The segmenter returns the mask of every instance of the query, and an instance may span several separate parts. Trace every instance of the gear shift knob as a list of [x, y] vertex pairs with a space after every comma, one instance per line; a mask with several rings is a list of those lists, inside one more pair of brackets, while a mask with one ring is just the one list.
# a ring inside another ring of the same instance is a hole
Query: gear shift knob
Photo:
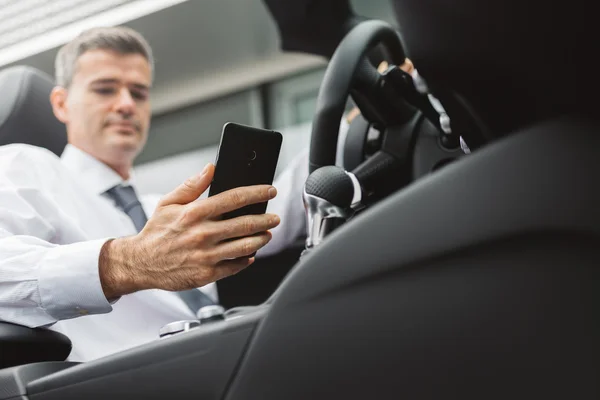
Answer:
[[357, 179], [351, 174], [336, 166], [325, 166], [316, 170], [308, 177], [303, 194], [303, 198], [307, 221], [307, 232], [306, 249], [308, 250], [320, 244], [325, 237], [354, 214], [354, 206], [360, 202], [361, 190]]

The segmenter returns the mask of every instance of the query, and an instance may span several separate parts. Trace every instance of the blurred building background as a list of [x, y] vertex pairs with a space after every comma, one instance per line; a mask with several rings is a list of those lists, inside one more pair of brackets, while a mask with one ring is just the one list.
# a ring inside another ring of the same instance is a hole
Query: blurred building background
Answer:
[[[54, 58], [59, 47], [85, 29], [96, 26], [127, 25], [141, 32], [152, 45], [156, 61], [156, 73], [152, 96], [153, 119], [147, 147], [137, 161], [136, 178], [140, 191], [165, 193], [214, 159], [223, 124], [229, 121], [278, 130], [285, 134], [279, 170], [295, 155], [308, 146], [311, 123], [319, 87], [327, 61], [317, 56], [280, 52], [276, 25], [261, 0], [0, 0], [0, 68], [16, 65], [30, 65], [54, 76]], [[351, 0], [354, 11], [360, 15], [392, 21], [388, 0]]]

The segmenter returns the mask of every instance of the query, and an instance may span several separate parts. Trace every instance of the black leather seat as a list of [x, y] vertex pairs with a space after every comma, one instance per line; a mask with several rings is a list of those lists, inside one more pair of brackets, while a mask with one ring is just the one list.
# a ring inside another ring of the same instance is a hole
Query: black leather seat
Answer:
[[565, 118], [537, 125], [487, 147], [394, 195], [336, 232], [289, 275], [275, 297], [271, 309], [254, 336], [226, 399], [323, 399], [408, 398], [413, 399], [598, 398], [600, 313], [596, 310], [600, 301], [600, 207], [600, 124], [576, 118]]
[[28, 66], [15, 66], [0, 71], [0, 91], [2, 98], [0, 105], [0, 145], [15, 143], [24, 143], [46, 148], [59, 156], [62, 152], [67, 142], [65, 126], [54, 117], [49, 101], [49, 95], [54, 85], [52, 78], [43, 72]]
[[[34, 68], [26, 66], [16, 66], [0, 71], [0, 145], [15, 143], [25, 143], [46, 148], [60, 156], [67, 142], [65, 126], [54, 117], [49, 102], [49, 97], [53, 84], [52, 79], [46, 74]], [[59, 333], [42, 328], [32, 329], [0, 321], [0, 368], [42, 361], [64, 361], [71, 351], [71, 342], [67, 337]]]

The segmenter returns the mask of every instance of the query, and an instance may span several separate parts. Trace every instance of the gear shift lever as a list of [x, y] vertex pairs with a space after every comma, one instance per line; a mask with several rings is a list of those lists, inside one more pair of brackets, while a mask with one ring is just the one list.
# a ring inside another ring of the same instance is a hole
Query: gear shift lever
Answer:
[[325, 237], [353, 215], [362, 198], [362, 193], [360, 185], [356, 177], [351, 173], [346, 172], [342, 168], [334, 166], [325, 166], [316, 170], [308, 177], [303, 194], [303, 198], [307, 221], [307, 229], [306, 252], [322, 242]]

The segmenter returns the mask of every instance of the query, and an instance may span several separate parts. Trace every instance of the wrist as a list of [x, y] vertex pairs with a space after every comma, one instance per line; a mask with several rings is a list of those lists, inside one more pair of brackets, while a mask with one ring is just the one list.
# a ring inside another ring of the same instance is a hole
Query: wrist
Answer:
[[134, 271], [132, 267], [135, 251], [134, 246], [130, 238], [109, 239], [101, 248], [99, 259], [99, 271], [100, 281], [106, 298], [110, 301], [124, 295], [132, 293], [140, 289], [137, 284]]

